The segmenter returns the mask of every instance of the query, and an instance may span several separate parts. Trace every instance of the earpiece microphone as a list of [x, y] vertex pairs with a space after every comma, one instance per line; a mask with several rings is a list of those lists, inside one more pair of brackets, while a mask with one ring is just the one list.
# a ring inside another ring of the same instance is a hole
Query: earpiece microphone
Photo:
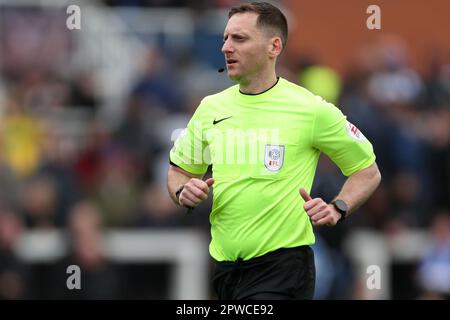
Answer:
[[222, 68], [218, 69], [218, 72], [221, 73], [225, 70], [225, 68]]

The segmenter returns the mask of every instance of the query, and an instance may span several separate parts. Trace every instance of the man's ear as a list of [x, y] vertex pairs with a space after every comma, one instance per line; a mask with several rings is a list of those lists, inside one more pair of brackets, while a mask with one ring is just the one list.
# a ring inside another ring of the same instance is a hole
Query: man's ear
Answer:
[[269, 49], [269, 55], [271, 58], [275, 58], [279, 55], [280, 55], [283, 48], [282, 42], [280, 37], [273, 37], [270, 42]]

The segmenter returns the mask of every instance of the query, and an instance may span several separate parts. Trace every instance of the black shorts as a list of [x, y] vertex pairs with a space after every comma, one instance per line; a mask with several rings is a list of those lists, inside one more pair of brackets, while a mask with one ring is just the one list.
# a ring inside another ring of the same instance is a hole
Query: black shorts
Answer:
[[291, 248], [283, 248], [249, 260], [244, 261], [240, 258], [235, 262], [215, 262], [215, 268], [213, 278], [213, 285], [219, 300], [240, 300], [244, 299], [257, 300], [298, 299], [312, 299], [314, 294], [315, 280], [315, 273], [314, 254], [312, 249], [308, 246], [302, 246]]

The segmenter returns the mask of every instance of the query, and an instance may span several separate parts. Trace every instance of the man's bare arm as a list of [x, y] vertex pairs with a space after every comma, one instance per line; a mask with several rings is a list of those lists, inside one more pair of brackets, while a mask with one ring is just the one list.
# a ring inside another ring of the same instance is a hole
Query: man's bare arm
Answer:
[[367, 168], [357, 172], [348, 177], [341, 190], [335, 199], [340, 199], [345, 201], [348, 206], [348, 211], [347, 215], [359, 208], [363, 204], [364, 204], [377, 188], [381, 180], [381, 174], [375, 162], [374, 164]]
[[200, 178], [201, 180], [201, 176], [196, 176], [178, 167], [171, 165], [170, 166], [168, 172], [168, 179], [167, 186], [169, 194], [173, 201], [178, 205], [180, 205], [176, 196], [175, 193], [192, 178]]
[[[170, 196], [177, 205], [190, 207], [192, 208], [197, 206], [197, 205], [208, 197], [209, 188], [215, 181], [211, 178], [205, 181], [201, 180], [203, 176], [201, 175], [194, 175], [178, 167], [171, 165], [168, 171], [168, 181], [167, 185]], [[176, 192], [183, 186], [184, 187], [177, 200]]]
[[[377, 166], [375, 163], [369, 167], [352, 174], [345, 182], [341, 190], [335, 199], [340, 199], [346, 202], [348, 209], [347, 216], [361, 206], [372, 194], [378, 186], [381, 180], [381, 175]], [[302, 187], [300, 190], [300, 194], [305, 201], [304, 208], [306, 212], [315, 226], [325, 225], [332, 226], [336, 224], [342, 216], [332, 204], [328, 204], [320, 198], [312, 198]]]

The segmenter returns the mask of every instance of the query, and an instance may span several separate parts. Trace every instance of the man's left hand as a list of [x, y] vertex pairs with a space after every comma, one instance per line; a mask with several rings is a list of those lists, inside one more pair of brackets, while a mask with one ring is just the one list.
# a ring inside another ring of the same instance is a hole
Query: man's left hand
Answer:
[[320, 198], [316, 198], [312, 199], [308, 192], [304, 188], [300, 188], [299, 192], [301, 196], [305, 202], [303, 206], [311, 221], [314, 226], [320, 226], [324, 225], [331, 226], [335, 226], [341, 217], [341, 215], [332, 204], [328, 204]]

